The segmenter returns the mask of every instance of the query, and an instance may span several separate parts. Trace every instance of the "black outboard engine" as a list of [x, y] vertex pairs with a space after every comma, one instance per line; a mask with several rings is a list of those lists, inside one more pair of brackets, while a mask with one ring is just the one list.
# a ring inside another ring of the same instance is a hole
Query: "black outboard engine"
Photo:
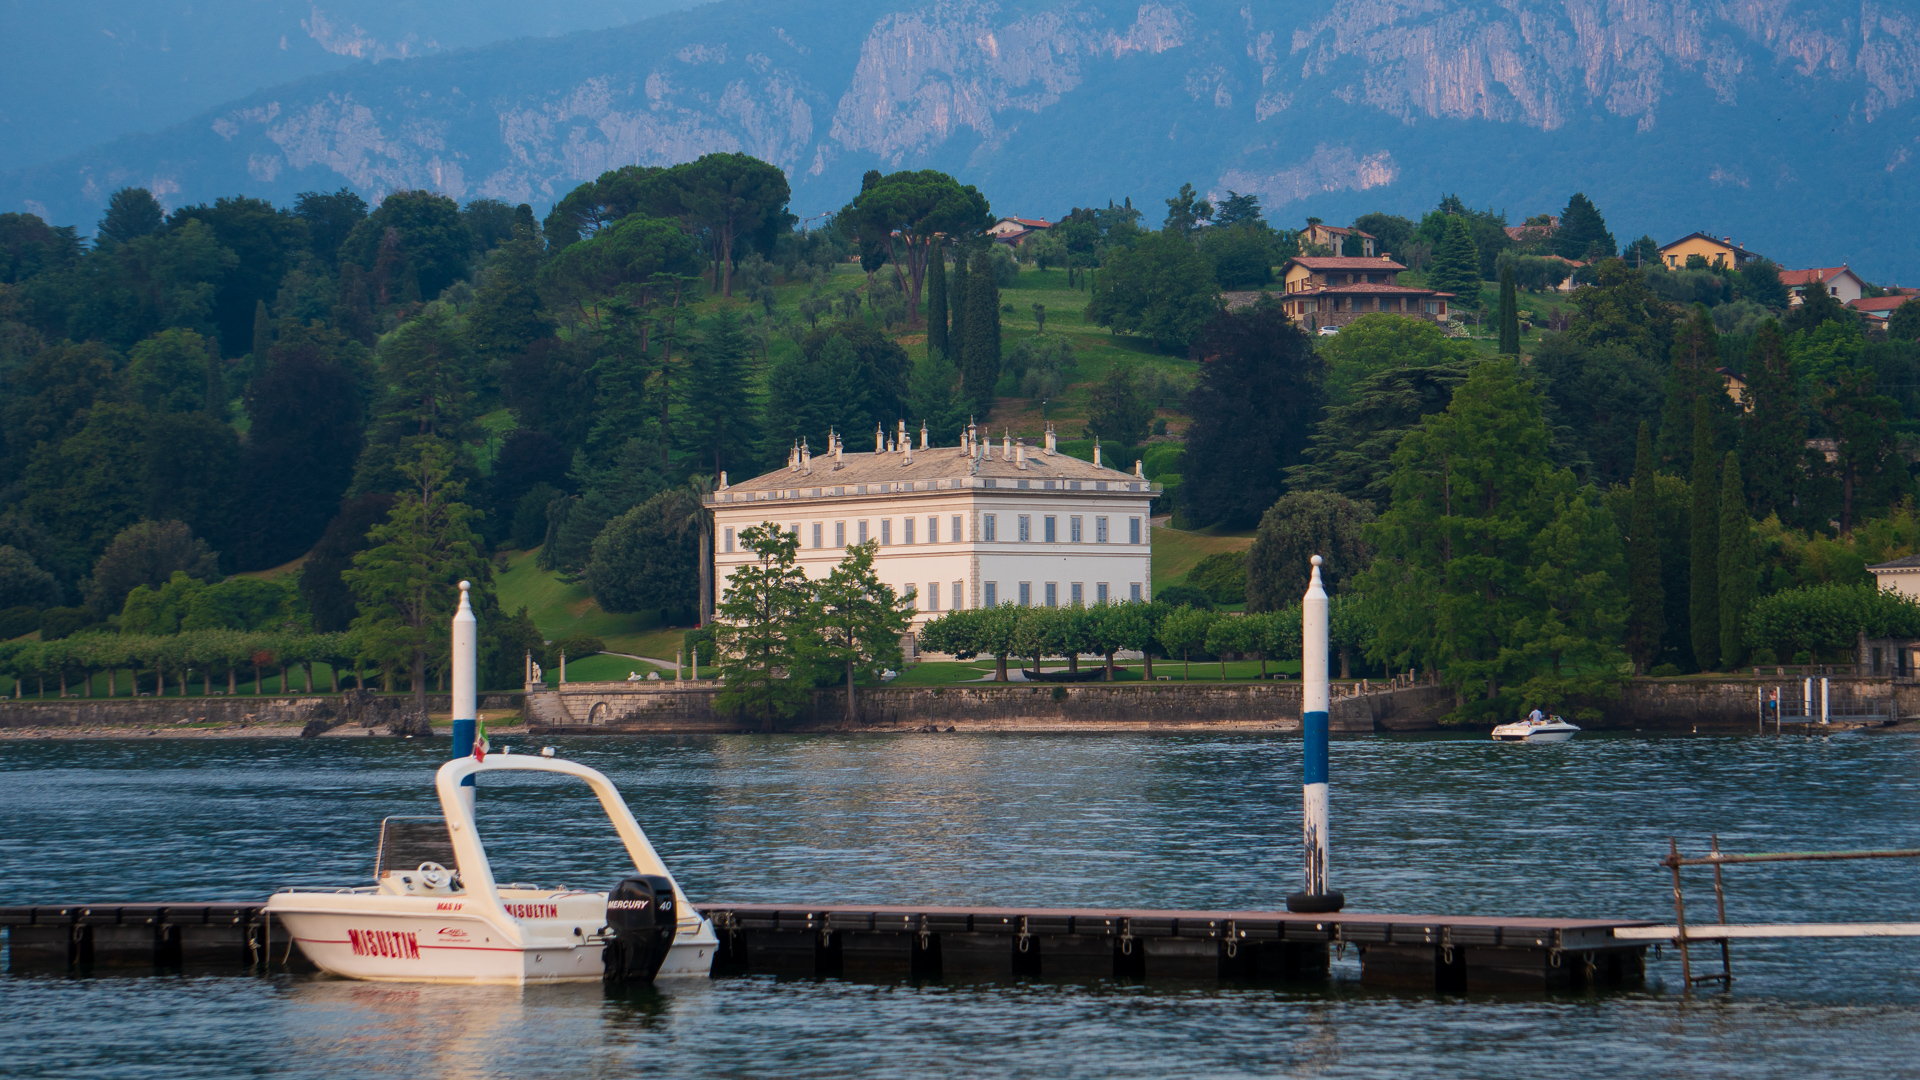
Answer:
[[603, 948], [604, 977], [607, 981], [622, 983], [651, 983], [667, 956], [676, 934], [678, 914], [673, 885], [668, 877], [656, 875], [634, 875], [622, 881], [609, 892], [606, 916], [609, 938]]

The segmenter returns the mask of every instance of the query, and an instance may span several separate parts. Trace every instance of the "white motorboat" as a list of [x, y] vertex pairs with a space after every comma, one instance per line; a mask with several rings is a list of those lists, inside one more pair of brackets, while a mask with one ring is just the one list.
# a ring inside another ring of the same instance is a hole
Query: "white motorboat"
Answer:
[[1529, 719], [1494, 727], [1491, 737], [1496, 741], [1539, 743], [1559, 743], [1571, 740], [1581, 729], [1558, 716], [1548, 716], [1540, 720]]
[[[266, 908], [271, 920], [284, 926], [304, 954], [325, 973], [373, 981], [514, 984], [709, 976], [718, 944], [713, 926], [691, 906], [608, 777], [591, 768], [563, 759], [499, 753], [458, 758], [439, 767], [435, 781], [444, 819], [390, 818], [383, 822], [375, 885], [334, 890], [286, 889], [271, 896]], [[606, 892], [522, 884], [497, 885], [477, 829], [466, 777], [497, 771], [535, 771], [575, 776], [591, 787], [624, 844], [636, 872]]]

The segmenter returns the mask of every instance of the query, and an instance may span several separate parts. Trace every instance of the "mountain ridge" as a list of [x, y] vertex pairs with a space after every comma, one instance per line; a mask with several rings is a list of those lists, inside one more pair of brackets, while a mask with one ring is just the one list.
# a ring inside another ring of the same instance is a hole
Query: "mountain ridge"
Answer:
[[157, 135], [124, 138], [53, 164], [0, 176], [0, 209], [29, 208], [63, 222], [92, 221], [112, 188], [141, 183], [171, 205], [242, 191], [285, 201], [296, 191], [349, 185], [371, 198], [403, 186], [546, 205], [606, 168], [682, 160], [718, 149], [755, 153], [790, 172], [796, 213], [807, 219], [843, 204], [867, 168], [941, 167], [983, 188], [999, 212], [1047, 215], [1110, 197], [1152, 207], [1185, 180], [1209, 191], [1256, 191], [1277, 221], [1312, 213], [1337, 221], [1374, 208], [1416, 214], [1448, 191], [1522, 215], [1557, 210], [1574, 189], [1600, 202], [1621, 242], [1647, 231], [1663, 241], [1697, 229], [1736, 238], [1788, 265], [1852, 263], [1873, 280], [1920, 277], [1920, 240], [1884, 228], [1916, 195], [1914, 152], [1920, 144], [1920, 0], [1863, 4], [1659, 1], [1618, 8], [1585, 0], [1520, 0], [1488, 10], [1449, 0], [1360, 0], [1334, 11], [1290, 5], [1264, 9], [1200, 0], [1115, 5], [1083, 0], [791, 3], [725, 0], [619, 28], [494, 45], [322, 74], [250, 95]]

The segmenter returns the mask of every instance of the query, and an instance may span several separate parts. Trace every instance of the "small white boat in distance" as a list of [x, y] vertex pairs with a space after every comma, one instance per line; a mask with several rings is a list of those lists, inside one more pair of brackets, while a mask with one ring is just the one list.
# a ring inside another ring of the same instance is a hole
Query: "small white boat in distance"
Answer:
[[1496, 741], [1539, 743], [1559, 743], [1571, 740], [1581, 729], [1558, 716], [1549, 716], [1539, 720], [1528, 719], [1495, 727], [1492, 732], [1492, 738]]
[[[270, 897], [268, 918], [283, 925], [303, 952], [322, 971], [342, 977], [375, 981], [521, 985], [529, 983], [600, 981], [646, 982], [658, 977], [709, 976], [718, 944], [712, 924], [692, 907], [638, 825], [613, 783], [599, 771], [560, 758], [494, 754], [450, 760], [436, 771], [436, 787], [445, 820], [416, 819], [409, 837], [400, 818], [384, 821], [375, 886], [331, 890], [286, 889]], [[591, 787], [624, 844], [636, 872], [606, 892], [496, 882], [461, 782], [469, 776], [493, 771], [535, 771], [575, 776]], [[452, 867], [418, 857], [449, 850]]]

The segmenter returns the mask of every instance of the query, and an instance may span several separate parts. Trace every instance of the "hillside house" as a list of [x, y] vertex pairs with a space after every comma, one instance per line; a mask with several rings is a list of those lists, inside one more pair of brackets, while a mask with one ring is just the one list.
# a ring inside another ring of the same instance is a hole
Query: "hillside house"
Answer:
[[1880, 591], [1892, 592], [1908, 598], [1920, 599], [1920, 556], [1910, 556], [1888, 562], [1865, 567], [1874, 577]]
[[1844, 264], [1838, 267], [1814, 268], [1799, 270], [1780, 270], [1780, 278], [1790, 291], [1789, 306], [1797, 306], [1804, 302], [1806, 290], [1818, 283], [1845, 306], [1863, 298], [1866, 284]]
[[1849, 308], [1858, 312], [1867, 320], [1869, 325], [1885, 326], [1895, 310], [1914, 297], [1904, 291], [1896, 294], [1879, 297], [1862, 297], [1847, 304]]
[[1011, 217], [1001, 217], [986, 232], [995, 241], [1013, 246], [1017, 246], [1030, 236], [1050, 228], [1051, 222], [1041, 219], [1023, 219]]
[[1303, 249], [1309, 247], [1325, 247], [1337, 257], [1344, 255], [1346, 242], [1349, 237], [1357, 237], [1361, 244], [1363, 257], [1371, 258], [1381, 253], [1376, 251], [1376, 239], [1373, 235], [1357, 229], [1332, 226], [1321, 223], [1309, 222], [1307, 228], [1301, 233], [1299, 241]]
[[1386, 258], [1324, 257], [1297, 257], [1289, 259], [1281, 271], [1284, 288], [1282, 303], [1290, 322], [1311, 329], [1327, 326], [1342, 326], [1367, 313], [1388, 312], [1439, 322], [1449, 317], [1448, 304], [1454, 294], [1398, 285], [1398, 274], [1407, 268]]
[[1733, 242], [1730, 237], [1716, 238], [1704, 233], [1695, 232], [1660, 248], [1660, 254], [1668, 269], [1685, 269], [1690, 256], [1701, 255], [1709, 266], [1724, 266], [1737, 271], [1751, 260], [1762, 256], [1747, 250]]
[[733, 486], [725, 482], [704, 501], [715, 517], [714, 574], [721, 596], [732, 573], [757, 558], [738, 538], [746, 527], [770, 522], [799, 537], [799, 564], [810, 579], [822, 579], [842, 560], [848, 545], [877, 539], [876, 572], [881, 581], [915, 602], [915, 627], [949, 610], [1014, 604], [1051, 607], [1151, 599], [1151, 538], [1148, 521], [1155, 485], [1145, 479], [1137, 461], [1132, 472], [1121, 471], [1093, 462], [1058, 453], [1051, 428], [1041, 448], [1005, 437], [998, 443], [970, 426], [957, 447], [930, 447], [924, 426], [916, 448], [903, 420], [895, 431], [875, 430], [872, 453], [850, 451], [839, 439], [817, 458], [804, 446], [794, 449], [785, 467]]

